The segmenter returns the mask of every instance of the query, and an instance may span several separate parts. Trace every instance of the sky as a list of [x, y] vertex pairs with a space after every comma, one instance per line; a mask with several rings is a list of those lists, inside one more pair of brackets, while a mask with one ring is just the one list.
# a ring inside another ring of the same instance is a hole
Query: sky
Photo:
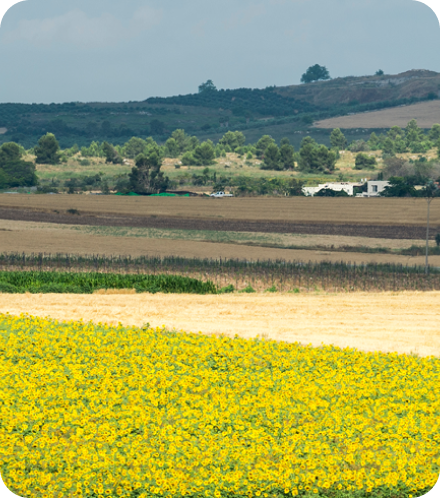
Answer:
[[435, 12], [423, 3], [411, 0], [99, 0], [26, 0], [12, 6], [3, 17], [0, 28], [0, 102], [41, 103], [84, 102], [116, 102], [139, 101], [152, 97], [196, 93], [199, 85], [210, 78], [218, 88], [261, 88], [299, 84], [301, 76], [310, 65], [319, 64], [327, 67], [332, 78], [373, 74], [380, 68], [387, 74], [395, 74], [412, 69], [427, 69], [440, 72], [440, 27]]

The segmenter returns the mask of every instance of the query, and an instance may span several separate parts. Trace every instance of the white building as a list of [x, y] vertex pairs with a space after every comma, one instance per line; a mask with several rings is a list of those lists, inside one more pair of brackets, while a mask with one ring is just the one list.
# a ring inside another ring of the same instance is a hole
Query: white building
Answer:
[[337, 182], [329, 182], [324, 184], [320, 184], [316, 187], [303, 187], [302, 189], [303, 193], [307, 196], [314, 196], [318, 192], [323, 189], [330, 189], [336, 191], [345, 191], [349, 196], [353, 196], [353, 191], [354, 187], [360, 187], [364, 184], [361, 183]]
[[386, 187], [390, 185], [388, 181], [383, 181], [376, 180], [372, 181], [368, 181], [367, 184], [367, 192], [363, 192], [362, 194], [357, 194], [358, 197], [377, 197], [381, 194], [380, 193], [384, 191], [385, 187]]

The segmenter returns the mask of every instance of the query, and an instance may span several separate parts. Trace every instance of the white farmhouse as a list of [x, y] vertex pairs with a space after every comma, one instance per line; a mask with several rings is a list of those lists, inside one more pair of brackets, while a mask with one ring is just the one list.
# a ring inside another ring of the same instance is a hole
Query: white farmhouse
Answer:
[[380, 196], [380, 193], [384, 191], [385, 187], [389, 186], [390, 185], [388, 181], [385, 181], [375, 180], [373, 181], [368, 181], [367, 184], [367, 192], [363, 192], [362, 194], [357, 194], [357, 197], [376, 197]]
[[353, 196], [353, 191], [354, 187], [360, 187], [364, 184], [361, 183], [337, 182], [329, 182], [324, 184], [320, 184], [316, 187], [303, 187], [302, 189], [303, 193], [307, 196], [314, 196], [318, 192], [323, 189], [330, 189], [336, 191], [345, 191], [349, 196]]

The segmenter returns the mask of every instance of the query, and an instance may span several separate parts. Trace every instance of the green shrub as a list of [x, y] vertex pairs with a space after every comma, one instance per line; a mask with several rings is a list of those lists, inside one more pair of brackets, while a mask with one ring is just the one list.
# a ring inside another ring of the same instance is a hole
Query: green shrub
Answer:
[[231, 293], [235, 291], [235, 289], [233, 285], [231, 284], [227, 286], [220, 289], [219, 293]]
[[375, 169], [375, 167], [377, 163], [376, 158], [363, 153], [359, 153], [356, 157], [355, 162], [355, 170]]
[[272, 285], [271, 287], [265, 290], [265, 292], [272, 292], [270, 293], [278, 292], [278, 289], [274, 286], [276, 285]]
[[240, 291], [242, 293], [254, 293], [256, 292], [249, 284], [246, 288]]

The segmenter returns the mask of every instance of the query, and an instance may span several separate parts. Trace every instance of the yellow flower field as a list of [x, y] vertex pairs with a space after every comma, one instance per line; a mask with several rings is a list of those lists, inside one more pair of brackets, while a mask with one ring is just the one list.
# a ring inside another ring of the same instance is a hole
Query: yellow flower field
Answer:
[[22, 497], [179, 497], [184, 496], [229, 497], [247, 496], [400, 497], [421, 496], [435, 485], [440, 469], [440, 358], [364, 352], [327, 346], [316, 348], [268, 340], [232, 338], [168, 332], [160, 329], [112, 327], [107, 325], [76, 322], [63, 323], [35, 317], [0, 315], [1, 360], [0, 443], [1, 474], [8, 487]]

